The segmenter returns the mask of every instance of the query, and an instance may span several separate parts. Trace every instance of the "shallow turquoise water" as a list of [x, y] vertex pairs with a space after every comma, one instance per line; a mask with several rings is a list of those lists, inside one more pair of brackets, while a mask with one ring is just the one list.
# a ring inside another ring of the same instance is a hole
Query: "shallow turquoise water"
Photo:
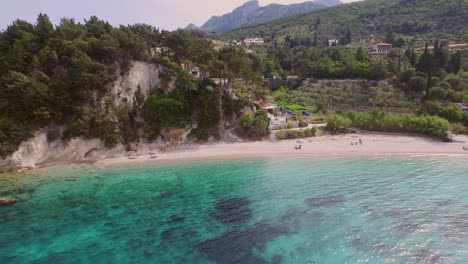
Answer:
[[50, 170], [39, 175], [22, 178], [19, 182], [0, 181], [0, 194], [23, 198], [21, 202], [9, 207], [0, 207], [0, 263], [468, 263], [468, 163], [465, 158], [433, 157], [328, 157], [312, 158], [261, 158], [253, 160], [210, 161], [194, 163], [138, 165], [97, 169], [85, 166], [79, 169]]

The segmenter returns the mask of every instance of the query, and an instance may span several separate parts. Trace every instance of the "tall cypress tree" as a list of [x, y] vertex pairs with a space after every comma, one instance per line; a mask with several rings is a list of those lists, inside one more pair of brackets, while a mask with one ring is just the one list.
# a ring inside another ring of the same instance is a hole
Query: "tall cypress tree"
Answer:
[[[438, 69], [436, 62], [434, 58], [433, 54], [430, 53], [428, 48], [428, 44], [426, 43], [425, 51], [424, 52], [421, 56], [416, 66], [417, 70], [426, 73], [428, 76], [427, 82], [425, 100], [429, 99], [430, 93], [430, 91], [432, 87], [431, 80], [432, 78], [436, 73]], [[438, 47], [438, 43], [435, 43], [435, 47], [437, 45]]]
[[448, 63], [447, 67], [447, 71], [450, 73], [458, 74], [461, 68], [461, 52], [459, 51], [457, 51], [452, 57]]
[[345, 35], [343, 44], [346, 45], [346, 44], [350, 44], [352, 41], [351, 33], [349, 29], [347, 29], [347, 31]]

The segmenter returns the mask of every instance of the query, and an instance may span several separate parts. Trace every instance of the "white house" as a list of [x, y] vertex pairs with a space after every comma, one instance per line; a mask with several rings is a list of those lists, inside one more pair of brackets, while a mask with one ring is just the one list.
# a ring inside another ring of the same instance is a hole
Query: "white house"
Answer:
[[387, 54], [392, 50], [393, 46], [392, 44], [388, 43], [378, 43], [374, 48], [374, 53], [379, 54]]
[[335, 46], [339, 44], [339, 41], [336, 39], [329, 39], [328, 42], [328, 46]]
[[243, 43], [248, 46], [251, 45], [259, 45], [264, 44], [264, 39], [262, 38], [247, 38], [249, 39], [245, 39], [244, 38]]

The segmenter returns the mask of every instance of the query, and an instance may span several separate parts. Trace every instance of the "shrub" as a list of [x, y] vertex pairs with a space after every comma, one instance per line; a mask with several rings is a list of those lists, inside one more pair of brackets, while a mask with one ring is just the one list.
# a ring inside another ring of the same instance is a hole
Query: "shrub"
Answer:
[[322, 102], [318, 102], [316, 106], [316, 112], [326, 114], [328, 110], [328, 107], [326, 103]]
[[146, 99], [143, 109], [143, 114], [145, 121], [153, 124], [158, 127], [178, 126], [184, 118], [183, 107], [184, 109], [184, 104], [180, 101], [174, 98], [167, 96], [159, 96], [151, 95]]
[[445, 90], [440, 87], [436, 86], [437, 87], [433, 87], [430, 92], [430, 98], [433, 100], [445, 99], [447, 95], [447, 94], [446, 90]]
[[400, 73], [399, 77], [399, 81], [405, 83], [406, 83], [413, 77], [414, 77], [416, 73], [414, 69], [408, 69]]
[[418, 115], [438, 115], [440, 110], [440, 107], [438, 103], [433, 101], [426, 101], [424, 105], [418, 110]]
[[445, 90], [449, 90], [453, 88], [452, 87], [449, 83], [444, 81], [445, 82], [440, 82], [438, 86]]
[[282, 140], [292, 139], [305, 138], [312, 137], [316, 136], [317, 131], [317, 127], [313, 127], [309, 129], [299, 130], [282, 130], [278, 132], [277, 131], [276, 137], [277, 139]]
[[463, 94], [461, 92], [457, 92], [451, 89], [448, 89], [446, 95], [446, 99], [452, 102], [460, 102], [462, 100]]
[[468, 112], [464, 112], [464, 116], [462, 122], [464, 126], [468, 127]]
[[60, 133], [58, 131], [54, 130], [51, 130], [47, 132], [47, 138], [48, 142], [53, 142], [59, 139], [60, 137]]
[[337, 115], [331, 115], [327, 117], [327, 124], [325, 128], [326, 130], [334, 132], [342, 132], [347, 130], [351, 124], [351, 120], [348, 118]]
[[238, 125], [239, 128], [243, 129], [247, 128], [251, 126], [253, 122], [253, 118], [249, 115], [247, 114], [243, 114], [240, 119]]
[[441, 80], [445, 79], [447, 75], [447, 71], [446, 71], [443, 69], [439, 69], [436, 74], [437, 77]]
[[375, 110], [370, 113], [349, 112], [344, 114], [344, 116], [350, 119], [353, 127], [371, 131], [392, 132], [413, 133], [427, 135], [436, 138], [445, 140], [451, 127], [450, 123], [446, 120], [439, 117], [422, 115], [424, 116], [406, 115], [394, 115]]
[[268, 135], [270, 132], [269, 128], [270, 120], [265, 110], [258, 110], [253, 118], [249, 115], [245, 114], [241, 117], [237, 126], [237, 130], [240, 135], [247, 138], [252, 139], [260, 139]]
[[440, 82], [440, 78], [438, 77], [432, 77], [431, 80], [431, 85], [434, 86], [438, 85]]
[[233, 98], [227, 93], [226, 92], [223, 96], [222, 100], [223, 110], [224, 108], [224, 113], [226, 116], [230, 116], [236, 114], [237, 114], [241, 111], [242, 105], [240, 101], [241, 100], [236, 100]]
[[264, 137], [268, 135], [270, 133], [269, 129], [270, 119], [267, 114], [268, 113], [264, 110], [259, 110], [261, 111], [257, 111], [254, 117], [253, 122], [251, 129], [253, 133], [253, 137], [258, 138]]
[[65, 130], [63, 134], [63, 138], [66, 139], [75, 138], [80, 136], [83, 134], [85, 127], [85, 123], [80, 119], [78, 119], [78, 120], [69, 125]]
[[417, 76], [410, 79], [408, 84], [410, 89], [417, 92], [422, 91], [425, 87], [427, 83], [425, 78], [418, 76]]
[[450, 77], [446, 79], [446, 82], [450, 84], [452, 88], [453, 89], [459, 91], [459, 90], [461, 86], [461, 79], [457, 77]]
[[462, 110], [455, 104], [451, 104], [446, 107], [441, 109], [439, 115], [452, 123], [457, 123], [463, 120], [464, 116], [464, 114]]
[[452, 133], [456, 135], [463, 134], [465, 133], [466, 129], [463, 125], [459, 124], [453, 124], [452, 127]]
[[105, 146], [108, 148], [112, 148], [116, 146], [120, 141], [120, 136], [118, 134], [114, 133], [110, 133], [110, 134], [105, 135], [104, 140]]
[[423, 72], [418, 71], [417, 73], [416, 71], [416, 76], [421, 77], [425, 80], [428, 78], [427, 74]]
[[193, 137], [197, 139], [198, 140], [205, 141], [209, 139], [211, 131], [205, 128], [194, 128], [196, 129], [192, 129], [189, 135], [189, 137]]

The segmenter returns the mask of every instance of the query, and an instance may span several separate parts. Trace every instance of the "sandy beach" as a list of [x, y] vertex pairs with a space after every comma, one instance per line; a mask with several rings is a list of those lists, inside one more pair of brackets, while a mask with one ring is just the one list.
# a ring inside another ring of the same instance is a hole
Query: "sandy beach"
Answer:
[[[164, 152], [140, 153], [136, 153], [130, 156], [100, 160], [95, 164], [100, 165], [108, 165], [141, 162], [175, 161], [194, 160], [217, 159], [279, 156], [332, 155], [450, 155], [468, 155], [468, 151], [464, 151], [463, 147], [468, 146], [468, 137], [464, 136], [458, 136], [454, 137], [456, 142], [447, 143], [438, 141], [428, 138], [415, 136], [388, 134], [347, 134], [349, 135], [327, 136], [315, 137], [307, 139], [302, 139], [302, 149], [298, 150], [294, 148], [297, 140], [248, 142], [242, 143], [222, 143], [202, 145], [183, 145], [178, 147], [171, 151]], [[352, 142], [357, 144], [360, 138], [364, 144], [359, 144], [351, 145]]]

